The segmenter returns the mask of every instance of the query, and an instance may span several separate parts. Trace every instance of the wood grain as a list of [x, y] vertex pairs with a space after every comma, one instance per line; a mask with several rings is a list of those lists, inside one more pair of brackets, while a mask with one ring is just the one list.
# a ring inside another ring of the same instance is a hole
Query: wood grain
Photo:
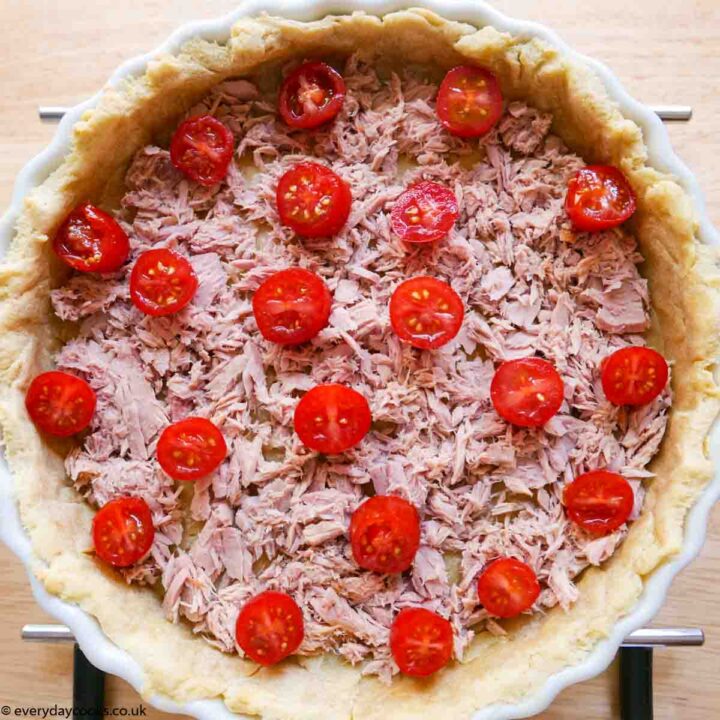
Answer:
[[[84, 0], [1, 0], [3, 42], [0, 51], [0, 84], [4, 95], [0, 110], [0, 208], [8, 205], [15, 174], [53, 136], [54, 128], [37, 121], [36, 110], [40, 104], [74, 104], [96, 92], [119, 63], [158, 45], [178, 25], [190, 20], [217, 16], [234, 8], [233, 0], [165, 0], [135, 0], [88, 2]], [[720, 102], [716, 81], [720, 73], [720, 2], [716, 0], [601, 0], [578, 3], [573, 0], [497, 0], [496, 7], [515, 16], [536, 20], [555, 28], [572, 46], [609, 64], [634, 96], [646, 102], [691, 104], [696, 111], [692, 123], [671, 125], [669, 129], [676, 150], [697, 175], [706, 194], [712, 220], [720, 225], [720, 134], [716, 133]], [[656, 719], [661, 720], [709, 720], [720, 716], [720, 606], [717, 587], [720, 568], [720, 512], [715, 510], [702, 556], [677, 579], [656, 624], [702, 625], [709, 639], [703, 649], [677, 649], [656, 652]], [[50, 621], [34, 603], [22, 565], [4, 547], [0, 549], [0, 569], [5, 585], [0, 601], [0, 703], [14, 707], [70, 704], [72, 655], [71, 647], [23, 644], [18, 637], [23, 623]], [[605, 720], [618, 717], [615, 672], [613, 667], [601, 677], [569, 689], [541, 716], [542, 720]], [[121, 679], [108, 679], [108, 704], [134, 708], [142, 701]], [[158, 720], [167, 715], [148, 708], [148, 717]]]

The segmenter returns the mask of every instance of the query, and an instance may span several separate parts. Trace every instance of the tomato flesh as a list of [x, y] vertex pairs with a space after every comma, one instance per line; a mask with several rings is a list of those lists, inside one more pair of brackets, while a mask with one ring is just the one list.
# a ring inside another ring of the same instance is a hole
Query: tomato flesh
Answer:
[[453, 653], [453, 632], [450, 622], [436, 613], [423, 608], [405, 608], [399, 612], [391, 628], [390, 635], [390, 647], [392, 655], [401, 672], [409, 676], [426, 677], [441, 669], [450, 661]]
[[437, 115], [445, 128], [455, 135], [468, 138], [481, 136], [489, 131], [501, 118], [503, 110], [503, 98], [496, 78], [490, 71], [479, 67], [459, 66], [450, 70], [445, 76], [439, 88], [436, 106]]
[[389, 310], [392, 328], [400, 339], [420, 349], [436, 349], [446, 344], [454, 338], [461, 328], [464, 316], [464, 308], [462, 300], [449, 284], [432, 277], [420, 276], [405, 281], [398, 286], [391, 297]]
[[266, 591], [254, 597], [243, 606], [236, 621], [236, 641], [247, 656], [257, 663], [266, 666], [272, 665], [282, 660], [295, 652], [301, 644], [304, 637], [304, 625], [302, 611], [290, 596], [282, 592]]
[[538, 427], [543, 425], [558, 412], [563, 402], [564, 388], [562, 379], [552, 364], [540, 358], [527, 358], [503, 362], [496, 371], [491, 384], [490, 392], [492, 402], [498, 414], [507, 421], [520, 427]]
[[189, 261], [184, 257], [167, 249], [161, 248], [146, 251], [137, 258], [130, 277], [130, 292], [133, 303], [144, 313], [154, 316], [161, 316], [176, 313], [188, 305], [194, 296], [198, 286], [197, 277]]
[[481, 604], [492, 615], [503, 618], [510, 618], [530, 609], [537, 599], [540, 593], [540, 586], [535, 573], [530, 566], [514, 558], [500, 558], [487, 566], [478, 579], [478, 596]]
[[231, 131], [221, 122], [211, 115], [203, 115], [189, 118], [180, 124], [173, 135], [170, 146], [170, 156], [172, 164], [189, 178], [201, 185], [209, 187], [221, 182], [225, 177], [234, 152], [234, 140]]
[[154, 540], [155, 532], [150, 509], [145, 500], [139, 497], [126, 496], [114, 499], [103, 506], [96, 514], [93, 521], [92, 532], [96, 555], [106, 563], [115, 567], [127, 567], [136, 563], [148, 553]]
[[331, 310], [332, 300], [331, 294], [324, 281], [317, 274], [301, 268], [292, 268], [275, 273], [262, 284], [253, 297], [253, 311], [258, 328], [265, 339], [283, 345], [296, 345], [309, 341], [327, 326]]
[[565, 204], [566, 211], [575, 229], [582, 231], [594, 232], [616, 227], [632, 216], [636, 209], [636, 196], [624, 174], [614, 166], [589, 166], [579, 170], [569, 181]]
[[628, 347], [616, 351], [603, 361], [601, 379], [604, 392], [610, 402], [617, 405], [631, 405], [635, 406], [647, 404], [661, 394], [667, 384], [669, 373], [667, 362], [661, 354], [650, 348], [644, 347]]
[[391, 229], [401, 240], [411, 243], [427, 243], [436, 241], [446, 236], [452, 228], [459, 215], [458, 203], [453, 192], [445, 186], [431, 181], [424, 181], [415, 184], [405, 191], [396, 201], [391, 212]]
[[287, 76], [282, 84], [279, 95], [279, 112], [286, 124], [293, 128], [304, 129], [315, 128], [333, 119], [340, 111], [343, 105], [346, 92], [345, 82], [340, 74], [326, 63], [314, 61], [302, 64]]
[[568, 517], [575, 523], [592, 534], [599, 535], [609, 534], [627, 522], [634, 505], [634, 494], [632, 488], [626, 479], [617, 473], [604, 470], [595, 470], [579, 476], [564, 489], [564, 501]]
[[209, 419], [198, 417], [188, 417], [167, 427], [159, 438], [156, 451], [158, 462], [167, 475], [176, 480], [191, 481], [208, 475], [220, 465], [227, 455], [227, 446], [221, 431]]
[[325, 166], [311, 162], [301, 162], [291, 168], [279, 180], [276, 193], [277, 208], [282, 223], [301, 236], [310, 238], [336, 235], [343, 227], [349, 216], [352, 198], [349, 186], [342, 178]]
[[53, 238], [53, 250], [62, 261], [77, 271], [105, 273], [119, 269], [127, 260], [130, 250], [128, 236], [113, 217], [88, 202], [75, 208], [66, 218]]
[[35, 377], [28, 388], [25, 400], [26, 408], [31, 419], [38, 429], [48, 434], [60, 437], [66, 437], [82, 431], [90, 424], [96, 408], [96, 394], [86, 381], [76, 376], [60, 371], [49, 371]]
[[416, 508], [405, 499], [395, 496], [382, 496], [378, 495], [370, 498], [357, 508], [351, 517], [350, 528], [350, 540], [354, 558], [358, 565], [365, 569], [380, 573], [400, 573], [410, 568], [419, 547], [420, 539], [420, 520]]
[[346, 386], [334, 384], [316, 386], [306, 393], [297, 405], [294, 416], [294, 425], [296, 433], [305, 446], [318, 452], [331, 455], [341, 453], [357, 445], [365, 436], [370, 429], [372, 418], [367, 400], [359, 393]]

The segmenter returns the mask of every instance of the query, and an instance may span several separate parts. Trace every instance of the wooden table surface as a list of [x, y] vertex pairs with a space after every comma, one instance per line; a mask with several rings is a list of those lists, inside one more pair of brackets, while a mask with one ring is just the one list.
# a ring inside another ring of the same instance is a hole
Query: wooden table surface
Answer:
[[[4, 91], [0, 110], [0, 209], [8, 204], [16, 172], [50, 140], [55, 128], [37, 121], [36, 108], [42, 104], [71, 105], [93, 94], [121, 61], [159, 45], [177, 26], [189, 20], [213, 17], [234, 8], [234, 0], [133, 0], [89, 2], [85, 0], [0, 0], [3, 37], [0, 53], [0, 86]], [[720, 76], [720, 0], [546, 0], [497, 0], [496, 6], [511, 15], [536, 20], [555, 28], [572, 46], [609, 64], [634, 96], [649, 103], [691, 104], [696, 112], [691, 123], [671, 125], [669, 129], [675, 148], [697, 175], [705, 191], [712, 220], [720, 226], [720, 133], [716, 133], [720, 102], [716, 79]], [[709, 720], [720, 717], [720, 513], [716, 508], [702, 556], [676, 580], [664, 609], [656, 619], [658, 625], [704, 626], [708, 638], [705, 648], [660, 650], [655, 657], [655, 693], [656, 719]], [[0, 600], [0, 705], [23, 707], [71, 704], [72, 651], [69, 645], [22, 644], [18, 636], [23, 623], [52, 621], [34, 603], [23, 568], [4, 546], [0, 548], [0, 574], [5, 584]], [[541, 717], [545, 720], [604, 720], [619, 717], [615, 666], [598, 679], [567, 689]], [[136, 708], [142, 701], [128, 685], [116, 678], [107, 679], [107, 704], [117, 707]], [[156, 719], [170, 717], [148, 707], [147, 716]]]

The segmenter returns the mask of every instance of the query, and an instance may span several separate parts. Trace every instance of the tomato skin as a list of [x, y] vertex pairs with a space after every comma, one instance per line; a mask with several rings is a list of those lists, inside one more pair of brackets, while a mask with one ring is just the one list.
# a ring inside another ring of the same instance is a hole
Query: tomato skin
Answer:
[[236, 640], [246, 655], [255, 662], [264, 666], [270, 666], [282, 660], [295, 652], [301, 644], [304, 637], [304, 624], [302, 612], [293, 599], [284, 592], [266, 591], [250, 599], [241, 609], [236, 622]]
[[262, 283], [253, 297], [253, 311], [256, 322], [261, 333], [266, 340], [283, 345], [298, 345], [309, 341], [328, 325], [332, 304], [332, 297], [327, 286], [319, 275], [301, 268], [292, 268], [275, 273]]
[[452, 191], [442, 184], [430, 181], [422, 181], [411, 186], [396, 200], [391, 212], [391, 229], [402, 240], [409, 243], [429, 243], [439, 240], [447, 235], [454, 225], [459, 215], [459, 209], [456, 197]]
[[311, 61], [302, 64], [287, 76], [281, 86], [278, 103], [280, 115], [288, 126], [299, 129], [312, 129], [324, 124], [335, 118], [342, 108], [346, 92], [345, 82], [340, 74], [330, 66], [323, 62]]
[[403, 572], [411, 567], [420, 543], [420, 519], [416, 507], [402, 497], [377, 495], [370, 498], [361, 504], [352, 514], [349, 533], [354, 559], [360, 567], [376, 572], [386, 574]]
[[497, 124], [503, 113], [503, 98], [495, 75], [485, 68], [470, 66], [457, 66], [446, 73], [438, 91], [436, 109], [438, 117], [446, 129], [455, 135], [467, 138], [478, 137], [486, 133]]
[[227, 446], [221, 431], [209, 419], [198, 417], [188, 417], [165, 428], [159, 438], [156, 450], [157, 459], [164, 472], [175, 480], [190, 481], [207, 476], [219, 467], [227, 455]]
[[277, 207], [281, 222], [300, 236], [310, 238], [331, 236], [337, 234], [345, 224], [349, 216], [352, 198], [349, 186], [341, 177], [325, 166], [312, 162], [301, 162], [291, 168], [279, 180], [276, 192]]
[[419, 349], [436, 349], [450, 342], [460, 330], [464, 317], [464, 308], [462, 300], [449, 284], [430, 276], [418, 276], [405, 281], [396, 288], [391, 298], [389, 309], [392, 328], [400, 339]]
[[234, 140], [231, 131], [216, 118], [211, 115], [203, 115], [189, 118], [180, 124], [173, 135], [170, 146], [170, 156], [172, 164], [189, 178], [201, 185], [211, 187], [222, 181], [225, 177], [234, 152]]
[[521, 427], [540, 427], [556, 414], [562, 405], [564, 394], [564, 387], [562, 379], [553, 365], [547, 361], [540, 358], [525, 358], [503, 362], [496, 371], [491, 384], [490, 392], [493, 405], [500, 416], [508, 422]]
[[125, 496], [111, 500], [98, 511], [93, 520], [92, 532], [96, 556], [113, 567], [129, 567], [143, 558], [151, 548], [155, 534], [155, 530], [150, 509], [145, 500], [139, 497]]
[[617, 473], [604, 470], [594, 470], [579, 476], [564, 489], [564, 501], [568, 517], [575, 523], [592, 534], [601, 536], [611, 533], [627, 522], [634, 505], [634, 492], [626, 479]]
[[581, 231], [595, 232], [619, 226], [633, 215], [636, 209], [636, 196], [625, 175], [616, 167], [595, 165], [580, 169], [569, 181], [565, 204], [566, 211], [575, 229]]
[[486, 567], [478, 579], [478, 596], [481, 604], [492, 615], [503, 618], [510, 618], [530, 609], [537, 599], [540, 593], [540, 586], [535, 573], [530, 566], [514, 558], [506, 557], [495, 560]]
[[28, 388], [25, 399], [26, 409], [32, 421], [38, 429], [47, 434], [59, 437], [66, 437], [81, 432], [90, 424], [96, 408], [96, 394], [86, 381], [74, 375], [59, 371], [49, 371], [35, 377]]
[[636, 406], [648, 404], [662, 393], [667, 383], [669, 375], [668, 364], [662, 355], [651, 348], [643, 347], [627, 347], [615, 351], [603, 361], [601, 375], [603, 390], [608, 400], [615, 405], [631, 405]]
[[390, 647], [393, 658], [403, 674], [416, 677], [426, 677], [441, 669], [451, 660], [453, 652], [453, 630], [449, 621], [435, 613], [424, 608], [405, 608], [398, 613], [390, 630]]
[[135, 306], [144, 313], [153, 316], [162, 316], [176, 313], [188, 305], [194, 296], [198, 286], [197, 277], [191, 264], [185, 257], [165, 248], [147, 250], [137, 258], [130, 277], [130, 295]]
[[370, 429], [372, 421], [370, 409], [366, 399], [359, 393], [346, 386], [335, 384], [328, 384], [315, 386], [303, 396], [296, 408], [294, 415], [294, 425], [296, 433], [305, 446], [320, 453], [331, 455], [345, 452], [360, 443]]
[[129, 255], [130, 249], [128, 236], [113, 217], [90, 203], [84, 203], [73, 209], [68, 215], [53, 238], [53, 251], [65, 263], [77, 271], [86, 272], [108, 273], [119, 269], [126, 261]]

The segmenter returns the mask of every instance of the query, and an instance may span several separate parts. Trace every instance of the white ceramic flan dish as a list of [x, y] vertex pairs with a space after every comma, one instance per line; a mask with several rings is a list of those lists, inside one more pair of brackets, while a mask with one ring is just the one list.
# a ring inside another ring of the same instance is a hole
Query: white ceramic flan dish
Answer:
[[[436, 2], [428, 0], [411, 4], [436, 12], [449, 20], [463, 21], [479, 27], [486, 25], [517, 36], [536, 37], [552, 45], [574, 60], [585, 64], [602, 80], [610, 97], [617, 103], [623, 115], [641, 127], [648, 152], [648, 163], [659, 170], [674, 175], [693, 199], [700, 223], [700, 240], [720, 248], [720, 238], [709, 222], [697, 181], [673, 152], [666, 131], [652, 110], [631, 98], [611, 72], [598, 62], [575, 53], [551, 31], [538, 24], [509, 18], [482, 2]], [[583, 662], [553, 675], [539, 691], [517, 704], [487, 707], [474, 715], [474, 720], [507, 720], [535, 715], [545, 709], [559, 692], [568, 686], [599, 674], [608, 666], [625, 636], [648, 622], [660, 610], [672, 579], [699, 551], [704, 541], [709, 510], [720, 495], [720, 472], [716, 472], [713, 482], [707, 486], [688, 515], [682, 552], [647, 579], [642, 597], [632, 612], [624, 617]], [[296, 0], [282, 2], [249, 0], [240, 4], [236, 11], [220, 19], [187, 24], [174, 33], [162, 46], [153, 52], [125, 63], [110, 77], [109, 86], [116, 86], [129, 77], [143, 74], [149, 62], [160, 54], [176, 52], [185, 42], [195, 37], [222, 42], [230, 36], [231, 27], [238, 18], [264, 12], [300, 21], [314, 20], [329, 14], [346, 14], [360, 10], [379, 15], [408, 7], [406, 3], [377, 0], [308, 3]], [[142, 692], [143, 675], [139, 665], [104, 635], [95, 619], [80, 609], [49, 594], [29, 571], [33, 592], [41, 607], [71, 629], [88, 658], [99, 668], [123, 678]], [[0, 223], [0, 250], [3, 254], [9, 245], [23, 198], [55, 169], [69, 150], [72, 129], [83, 113], [99, 101], [97, 96], [69, 110], [63, 119], [50, 146], [26, 166], [18, 176], [10, 208]], [[12, 483], [6, 463], [0, 463], [0, 536], [29, 568], [34, 560], [29, 540], [20, 521], [13, 496]], [[148, 700], [159, 709], [204, 718], [235, 717], [220, 700], [195, 701], [181, 705], [156, 695]], [[718, 468], [719, 429], [716, 425], [710, 437], [712, 460]]]

